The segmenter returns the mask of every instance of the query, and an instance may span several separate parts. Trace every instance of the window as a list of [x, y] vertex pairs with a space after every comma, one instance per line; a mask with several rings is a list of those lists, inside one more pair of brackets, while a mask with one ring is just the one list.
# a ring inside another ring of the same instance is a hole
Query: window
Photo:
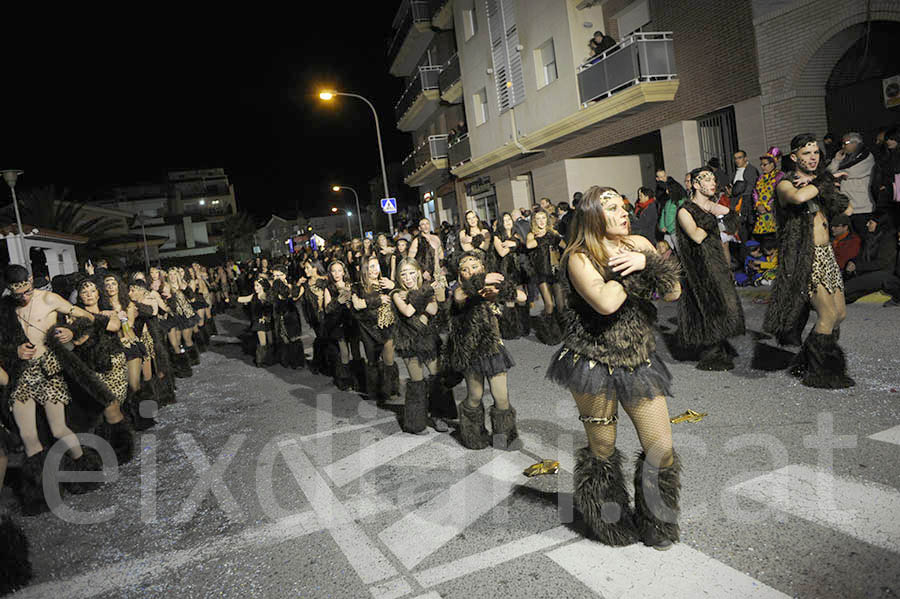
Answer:
[[464, 38], [466, 42], [473, 37], [477, 32], [477, 22], [474, 2], [471, 9], [463, 9], [463, 16]]
[[537, 87], [541, 88], [555, 81], [558, 77], [555, 53], [553, 40], [551, 38], [535, 51], [535, 60], [537, 79]]
[[486, 89], [483, 88], [473, 95], [473, 103], [475, 114], [475, 118], [476, 126], [479, 126], [488, 120], [488, 107], [487, 102]]
[[497, 92], [498, 109], [501, 114], [525, 100], [525, 86], [516, 20], [515, 6], [513, 0], [485, 0], [488, 26], [490, 37], [494, 76]]

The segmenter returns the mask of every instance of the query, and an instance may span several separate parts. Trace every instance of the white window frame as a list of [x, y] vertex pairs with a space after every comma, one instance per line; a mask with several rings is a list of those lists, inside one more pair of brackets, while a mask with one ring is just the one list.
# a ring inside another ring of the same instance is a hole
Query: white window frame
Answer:
[[468, 41], [476, 35], [478, 31], [478, 27], [475, 2], [473, 2], [472, 8], [467, 9], [463, 9], [463, 23], [464, 41]]
[[489, 114], [488, 101], [486, 91], [486, 87], [483, 87], [473, 95], [473, 104], [476, 127], [481, 125], [487, 122]]
[[[535, 50], [535, 60], [538, 90], [552, 83], [558, 79], [558, 68], [555, 53], [555, 46], [552, 38], [551, 38]], [[547, 60], [548, 51], [552, 60]], [[552, 72], [552, 78], [549, 76]]]

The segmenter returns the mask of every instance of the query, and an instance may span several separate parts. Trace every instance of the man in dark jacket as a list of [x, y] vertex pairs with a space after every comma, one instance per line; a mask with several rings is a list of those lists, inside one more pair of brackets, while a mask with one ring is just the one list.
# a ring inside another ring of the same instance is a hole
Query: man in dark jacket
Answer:
[[895, 273], [897, 253], [897, 233], [890, 225], [888, 219], [877, 213], [872, 213], [869, 217], [862, 238], [862, 248], [856, 259], [847, 263], [846, 272], [849, 277], [845, 282], [845, 297], [847, 303], [852, 303], [864, 296], [880, 290], [890, 295], [892, 299], [884, 306], [893, 306], [900, 305], [900, 280]]
[[740, 218], [739, 233], [742, 240], [749, 239], [752, 228], [752, 220], [754, 211], [753, 200], [753, 194], [759, 174], [758, 170], [750, 163], [747, 153], [739, 148], [734, 155], [735, 174], [729, 190], [729, 195], [732, 209], [739, 213]]
[[655, 244], [657, 240], [657, 226], [659, 218], [659, 207], [652, 189], [645, 187], [641, 187], [638, 191], [638, 197], [632, 222], [632, 233], [643, 236]]
[[582, 196], [582, 192], [575, 192], [573, 195], [572, 206], [571, 210], [567, 210], [560, 220], [557, 223], [557, 231], [565, 239], [567, 239], [570, 224], [574, 214], [581, 200]]

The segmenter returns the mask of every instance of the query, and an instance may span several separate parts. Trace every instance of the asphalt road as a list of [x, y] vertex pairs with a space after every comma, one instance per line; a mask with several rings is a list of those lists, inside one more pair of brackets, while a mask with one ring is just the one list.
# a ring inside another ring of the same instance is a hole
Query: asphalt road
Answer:
[[[407, 435], [400, 431], [395, 413], [335, 389], [327, 378], [300, 371], [254, 368], [234, 338], [244, 324], [228, 315], [219, 317], [220, 334], [191, 379], [179, 382], [179, 403], [163, 409], [157, 426], [142, 436], [140, 457], [119, 470], [117, 479], [91, 494], [66, 499], [71, 513], [17, 519], [30, 537], [36, 580], [13, 597], [53, 598], [292, 597], [400, 598], [613, 597], [893, 597], [900, 593], [900, 370], [900, 309], [871, 304], [851, 305], [841, 336], [857, 386], [844, 391], [806, 389], [784, 372], [752, 370], [751, 359], [775, 361], [788, 357], [770, 341], [751, 333], [737, 341], [738, 367], [731, 373], [699, 372], [688, 362], [675, 362], [662, 339], [659, 346], [675, 378], [670, 416], [690, 409], [708, 414], [701, 422], [673, 424], [675, 444], [683, 459], [682, 543], [665, 553], [638, 546], [612, 549], [583, 538], [580, 524], [571, 522], [572, 454], [586, 442], [571, 396], [543, 378], [552, 350], [531, 338], [506, 342], [517, 364], [510, 374], [510, 397], [517, 410], [525, 448], [512, 452], [466, 450], [449, 434]], [[561, 473], [528, 479], [521, 470], [542, 458], [560, 459]], [[625, 414], [619, 427], [619, 447], [630, 459], [640, 447]], [[764, 307], [744, 299], [748, 327], [758, 332]], [[661, 333], [673, 332], [674, 306], [660, 306]], [[6, 490], [0, 500], [16, 514], [14, 502]], [[454, 390], [460, 401], [466, 393], [462, 384]]]

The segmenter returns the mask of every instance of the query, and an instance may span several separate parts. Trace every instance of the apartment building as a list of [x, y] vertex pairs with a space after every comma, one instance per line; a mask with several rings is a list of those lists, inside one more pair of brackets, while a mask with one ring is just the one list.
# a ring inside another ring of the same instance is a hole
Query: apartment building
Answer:
[[[898, 121], [897, 110], [884, 105], [880, 82], [894, 74], [890, 41], [900, 35], [900, 3], [887, 0], [753, 0], [745, 2], [710, 0], [453, 0], [438, 7], [424, 1], [406, 34], [408, 44], [427, 48], [426, 37], [436, 35], [435, 18], [451, 10], [457, 52], [438, 75], [438, 89], [429, 93], [436, 106], [461, 97], [468, 133], [447, 146], [447, 164], [437, 158], [444, 148], [429, 148], [428, 184], [420, 188], [439, 212], [455, 201], [457, 214], [473, 209], [486, 221], [516, 207], [530, 206], [543, 196], [559, 203], [595, 184], [611, 185], [633, 199], [639, 185], [653, 185], [655, 169], [664, 168], [679, 181], [687, 171], [717, 156], [731, 176], [733, 151], [744, 148], [753, 159], [774, 144], [786, 149], [795, 133], [857, 130], [867, 132]], [[587, 44], [597, 29], [613, 37], [616, 45], [592, 57]], [[432, 27], [425, 32], [429, 7]]]

